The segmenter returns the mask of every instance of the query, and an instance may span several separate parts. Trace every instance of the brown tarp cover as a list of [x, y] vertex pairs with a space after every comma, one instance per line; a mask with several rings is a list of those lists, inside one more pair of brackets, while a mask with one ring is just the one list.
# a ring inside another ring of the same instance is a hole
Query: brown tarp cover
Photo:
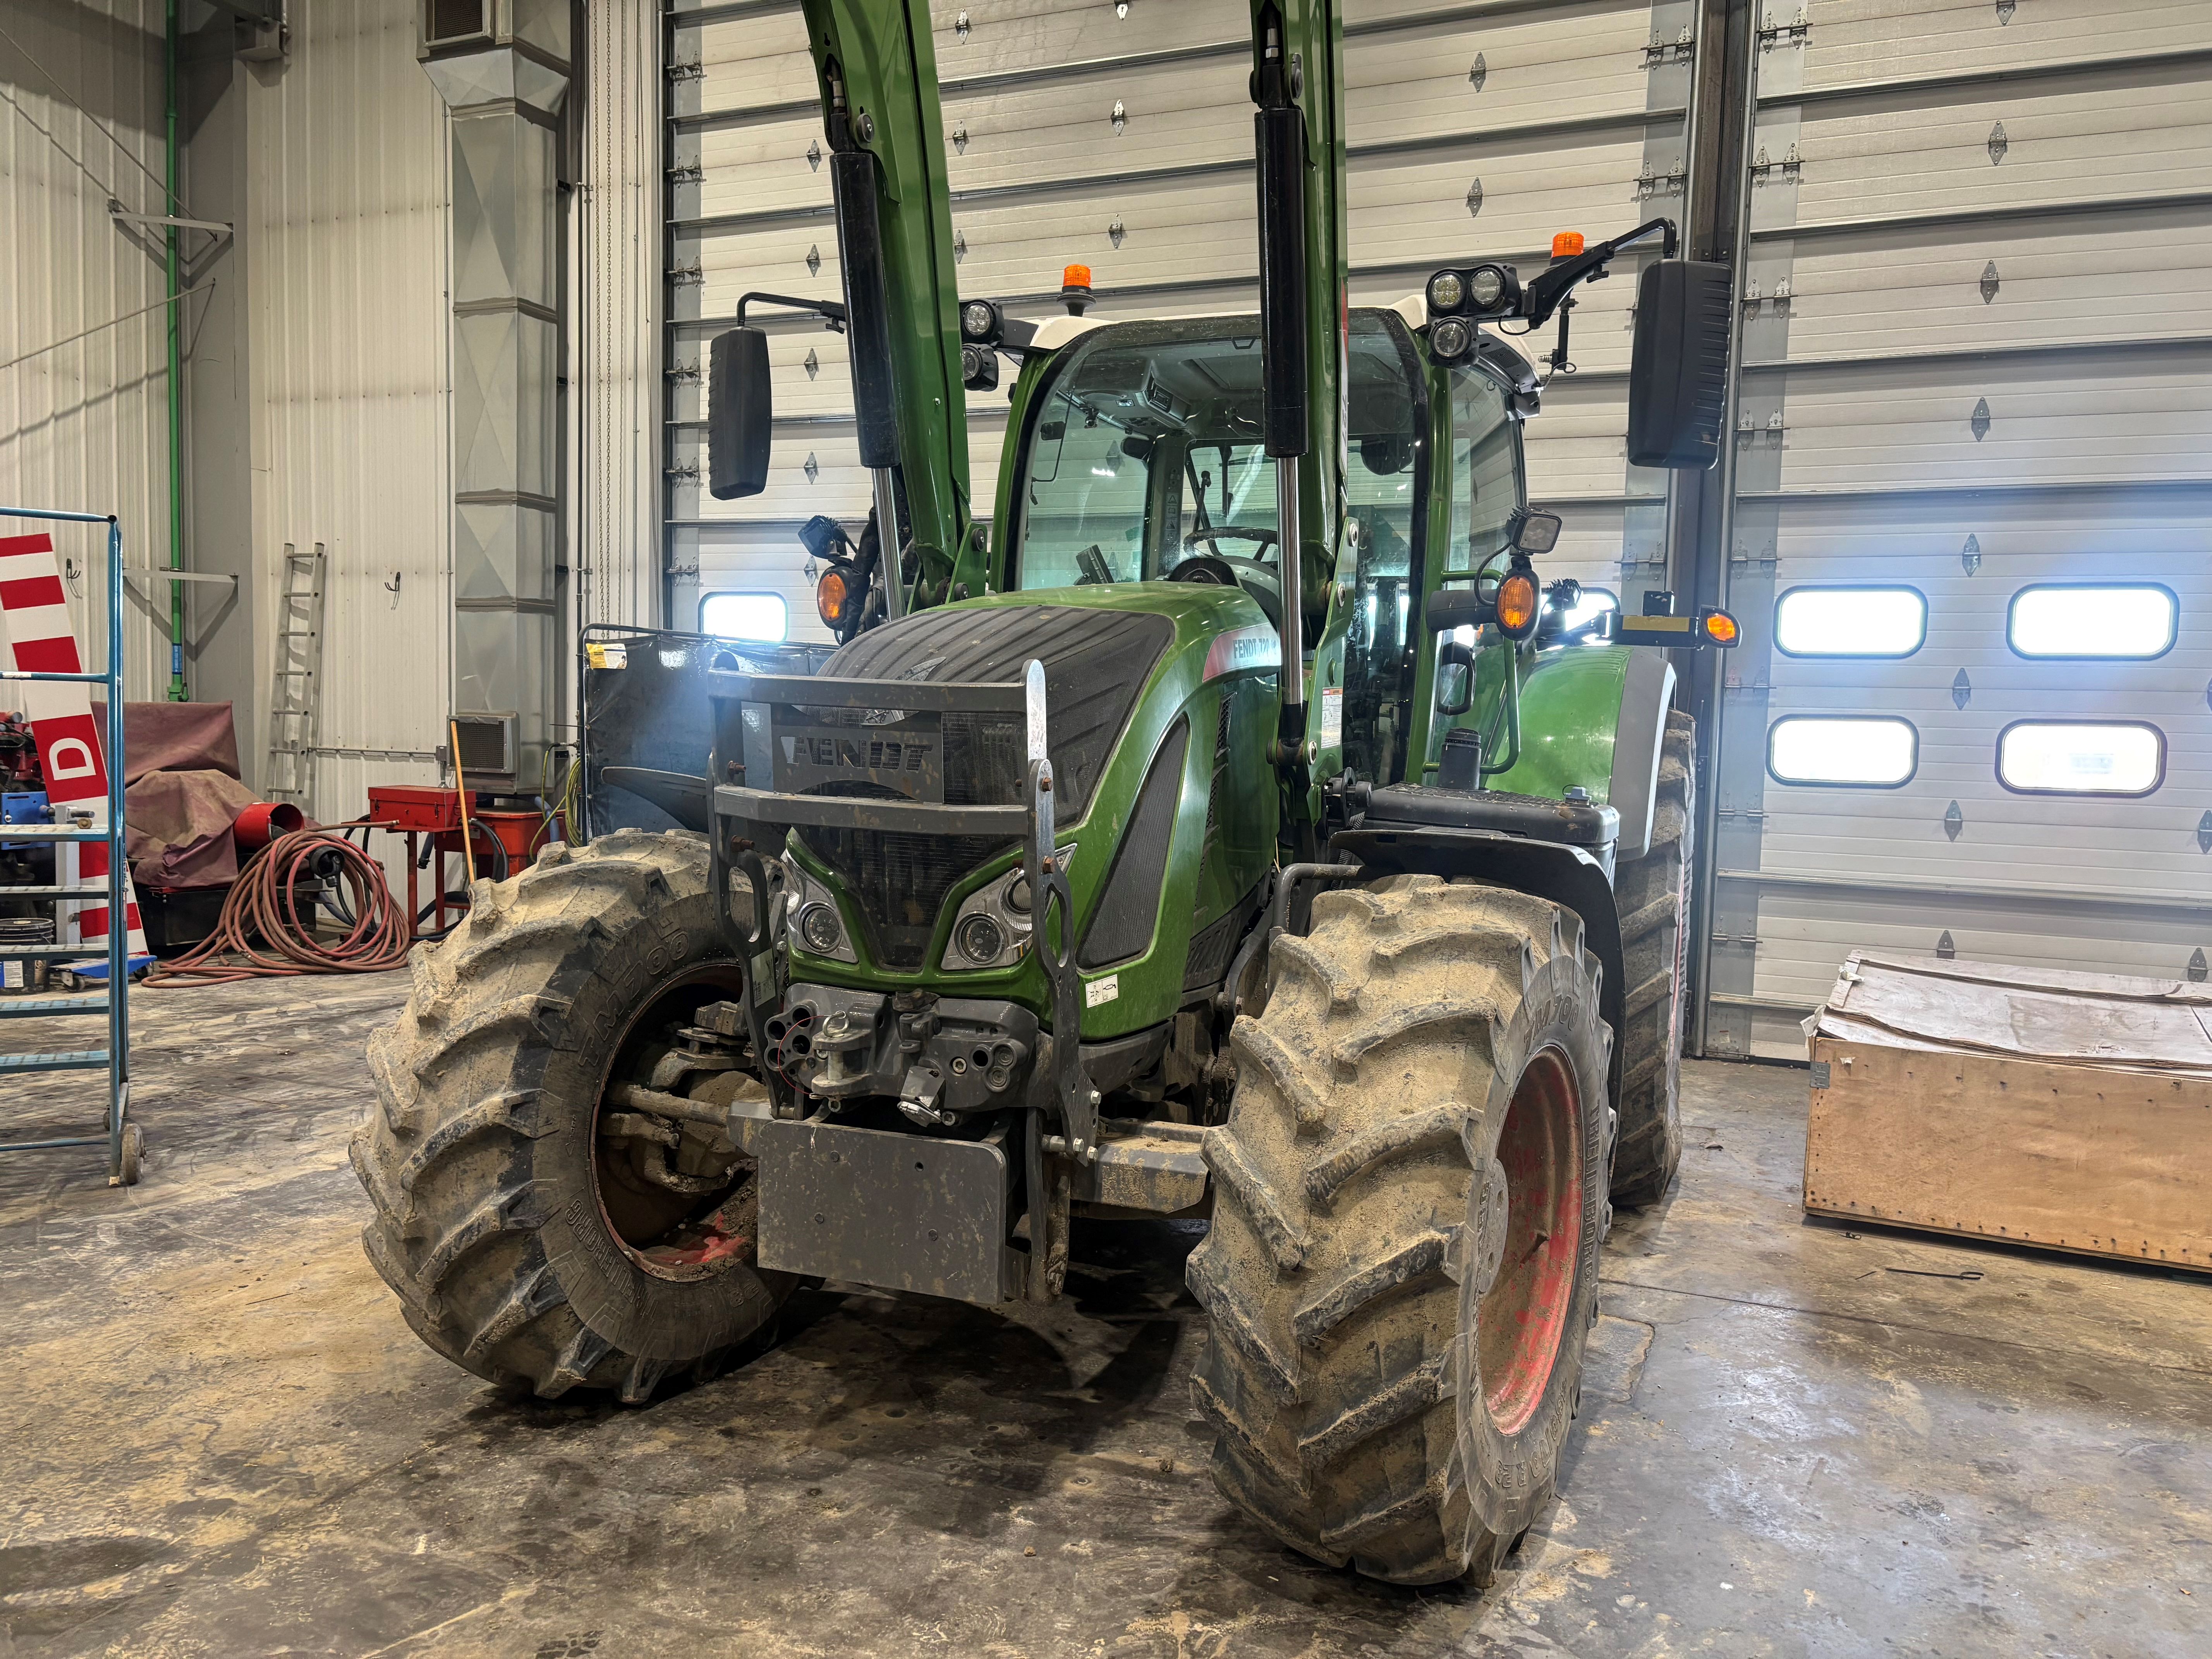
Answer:
[[[240, 872], [231, 827], [239, 813], [258, 799], [241, 781], [232, 704], [225, 702], [126, 702], [124, 707], [125, 776], [125, 848], [133, 878], [141, 886], [172, 889], [228, 885]], [[93, 713], [105, 730], [106, 704], [95, 702]]]
[[125, 848], [134, 880], [142, 886], [173, 889], [227, 885], [236, 878], [240, 868], [231, 827], [239, 813], [256, 798], [238, 779], [216, 769], [149, 772], [128, 786], [125, 793]]
[[[150, 772], [213, 770], [235, 780], [242, 777], [231, 702], [127, 702], [124, 706], [125, 781], [127, 787]], [[92, 709], [101, 731], [106, 731], [106, 704], [95, 700]]]

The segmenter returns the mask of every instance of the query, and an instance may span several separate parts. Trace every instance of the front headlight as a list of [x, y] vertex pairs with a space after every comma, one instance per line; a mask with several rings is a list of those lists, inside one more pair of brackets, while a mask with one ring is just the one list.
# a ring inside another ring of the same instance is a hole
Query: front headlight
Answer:
[[1454, 362], [1465, 356], [1472, 343], [1473, 335], [1468, 325], [1456, 318], [1447, 317], [1433, 323], [1430, 330], [1430, 344], [1432, 354], [1440, 361]]
[[997, 919], [986, 912], [972, 912], [962, 919], [956, 932], [955, 941], [962, 955], [978, 966], [988, 965], [997, 960], [1005, 951], [1006, 944], [1006, 930]]
[[1431, 313], [1448, 313], [1457, 309], [1465, 297], [1466, 289], [1462, 278], [1456, 271], [1445, 270], [1438, 272], [1431, 278], [1427, 292], [1427, 303]]
[[797, 926], [800, 938], [810, 951], [817, 955], [828, 956], [834, 953], [842, 939], [842, 930], [834, 908], [825, 902], [817, 902], [805, 905], [799, 913]]

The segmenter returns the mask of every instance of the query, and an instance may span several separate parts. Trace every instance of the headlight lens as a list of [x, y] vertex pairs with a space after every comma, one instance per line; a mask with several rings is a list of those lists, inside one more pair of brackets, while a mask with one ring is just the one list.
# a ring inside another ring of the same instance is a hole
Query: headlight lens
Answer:
[[961, 313], [963, 331], [969, 339], [978, 341], [984, 339], [989, 335], [994, 319], [992, 307], [981, 301], [969, 301], [963, 306]]
[[1503, 271], [1494, 266], [1478, 267], [1471, 275], [1469, 286], [1474, 303], [1478, 308], [1486, 310], [1497, 304], [1504, 294], [1504, 282]]
[[1445, 318], [1433, 324], [1430, 331], [1430, 342], [1432, 353], [1441, 361], [1455, 361], [1465, 355], [1471, 343], [1472, 336], [1468, 325], [1455, 318]]
[[842, 929], [834, 908], [819, 902], [806, 906], [799, 916], [798, 930], [802, 941], [816, 954], [825, 955], [835, 952], [842, 939]]
[[972, 912], [962, 920], [956, 933], [956, 942], [962, 954], [973, 963], [988, 964], [996, 960], [1006, 948], [1006, 933], [998, 921], [988, 915]]
[[1428, 289], [1428, 307], [1433, 312], [1449, 312], [1457, 309], [1465, 296], [1465, 285], [1458, 273], [1452, 271], [1440, 271], [1431, 277]]

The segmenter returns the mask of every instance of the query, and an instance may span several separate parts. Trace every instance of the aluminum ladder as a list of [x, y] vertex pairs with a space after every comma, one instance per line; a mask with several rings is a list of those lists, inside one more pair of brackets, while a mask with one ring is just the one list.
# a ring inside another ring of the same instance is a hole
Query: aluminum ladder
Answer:
[[[0, 517], [106, 526], [107, 533], [106, 610], [107, 660], [100, 672], [27, 672], [0, 665], [0, 688], [7, 682], [79, 683], [103, 687], [107, 702], [103, 741], [108, 780], [104, 827], [10, 825], [5, 836], [15, 842], [106, 842], [109, 857], [105, 883], [7, 886], [0, 890], [11, 896], [57, 898], [105, 894], [109, 921], [105, 948], [55, 945], [0, 946], [0, 958], [79, 960], [106, 958], [106, 989], [98, 996], [26, 997], [0, 995], [0, 1019], [104, 1016], [107, 1023], [106, 1048], [0, 1054], [0, 1074], [106, 1069], [109, 1078], [105, 1128], [98, 1134], [0, 1142], [0, 1153], [94, 1145], [107, 1147], [109, 1186], [133, 1185], [138, 1176], [141, 1132], [130, 1120], [128, 919], [125, 831], [123, 712], [125, 694], [120, 636], [124, 611], [124, 562], [120, 522], [111, 515], [0, 507]], [[14, 1102], [36, 1097], [34, 1092], [11, 1087], [6, 1096]]]
[[324, 634], [326, 561], [325, 545], [317, 542], [310, 553], [301, 554], [289, 542], [283, 550], [283, 581], [278, 605], [267, 756], [261, 793], [264, 798], [310, 808], [317, 743]]

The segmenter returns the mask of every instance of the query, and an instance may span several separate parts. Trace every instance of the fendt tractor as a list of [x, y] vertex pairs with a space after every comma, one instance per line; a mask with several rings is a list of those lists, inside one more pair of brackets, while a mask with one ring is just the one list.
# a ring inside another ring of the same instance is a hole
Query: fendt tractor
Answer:
[[[374, 1208], [366, 1248], [422, 1340], [477, 1376], [542, 1395], [605, 1389], [632, 1403], [761, 1351], [793, 1289], [828, 1281], [1003, 1305], [1059, 1297], [1084, 1217], [1207, 1218], [1186, 1272], [1209, 1339], [1192, 1383], [1221, 1491], [1259, 1527], [1309, 1557], [1404, 1583], [1486, 1578], [1547, 1499], [1577, 1396], [1611, 1206], [1654, 1200], [1674, 1172], [1691, 765], [1669, 651], [1732, 643], [1726, 614], [1649, 603], [1631, 617], [1534, 574], [1560, 523], [1526, 502], [1521, 427], [1540, 402], [1533, 365], [1486, 325], [1545, 325], [1632, 242], [1662, 240], [1638, 280], [1629, 459], [1702, 468], [1717, 455], [1729, 305], [1725, 268], [1680, 260], [1664, 221], [1587, 247], [1567, 237], [1533, 274], [1444, 248], [1422, 293], [1385, 309], [1349, 308], [1341, 27], [1335, 0], [1254, 0], [1252, 58], [1261, 301], [1257, 314], [1112, 321], [1086, 311], [1033, 321], [958, 295], [927, 0], [804, 0], [830, 158], [842, 303], [748, 295], [710, 356], [710, 480], [725, 499], [764, 488], [772, 418], [767, 340], [750, 308], [810, 312], [848, 337], [859, 447], [875, 505], [858, 545], [825, 536], [821, 610], [843, 642], [815, 675], [766, 673], [732, 650], [706, 674], [712, 750], [662, 794], [695, 828], [552, 846], [513, 879], [476, 883], [466, 923], [414, 957], [411, 1000], [369, 1048], [380, 1097], [352, 1148]], [[1012, 363], [1009, 437], [988, 527], [970, 507], [963, 395], [994, 387]]]

